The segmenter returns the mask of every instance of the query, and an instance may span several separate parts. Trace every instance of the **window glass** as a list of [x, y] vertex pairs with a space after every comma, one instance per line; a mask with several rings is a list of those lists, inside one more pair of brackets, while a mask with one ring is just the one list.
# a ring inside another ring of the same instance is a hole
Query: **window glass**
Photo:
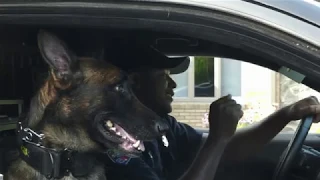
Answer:
[[180, 74], [175, 74], [171, 75], [171, 78], [176, 82], [177, 86], [177, 87], [174, 91], [175, 94], [174, 97], [188, 97], [188, 70]]
[[194, 96], [197, 97], [214, 97], [214, 57], [195, 57], [194, 66]]

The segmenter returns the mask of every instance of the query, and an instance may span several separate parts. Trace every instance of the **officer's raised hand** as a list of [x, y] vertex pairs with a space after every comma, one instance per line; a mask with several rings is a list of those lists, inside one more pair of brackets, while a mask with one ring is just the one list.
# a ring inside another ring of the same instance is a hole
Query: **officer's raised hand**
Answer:
[[209, 128], [210, 126], [209, 135], [208, 139], [225, 139], [227, 140], [232, 137], [235, 132], [238, 122], [241, 118], [243, 116], [243, 112], [241, 108], [241, 105], [237, 104], [237, 102], [231, 98], [231, 94], [226, 96], [222, 97], [216, 101], [215, 101], [210, 105], [209, 118]]

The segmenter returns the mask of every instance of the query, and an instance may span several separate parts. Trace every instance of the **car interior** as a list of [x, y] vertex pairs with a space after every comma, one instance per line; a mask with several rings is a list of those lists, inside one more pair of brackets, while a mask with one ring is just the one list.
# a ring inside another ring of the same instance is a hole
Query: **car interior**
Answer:
[[[211, 38], [198, 37], [194, 34], [184, 33], [184, 36], [176, 32], [145, 29], [111, 28], [78, 27], [56, 26], [16, 25], [2, 25], [0, 29], [0, 81], [2, 85], [0, 89], [0, 170], [2, 174], [6, 171], [8, 164], [16, 155], [13, 150], [17, 148], [15, 131], [17, 119], [22, 116], [28, 111], [30, 99], [46, 76], [47, 72], [46, 64], [42, 60], [37, 46], [36, 37], [39, 29], [46, 29], [56, 33], [67, 41], [77, 54], [107, 60], [108, 54], [102, 50], [119, 39], [133, 41], [140, 41], [150, 44], [169, 55], [192, 56], [200, 55], [231, 58], [259, 65], [278, 72], [284, 67], [293, 69], [306, 75], [302, 83], [312, 87], [320, 91], [320, 86], [315, 79], [315, 75], [307, 71], [311, 64], [306, 63], [302, 66], [306, 58], [313, 60], [317, 59], [320, 55], [305, 51], [280, 43], [279, 39], [283, 41], [298, 40], [292, 37], [274, 38], [267, 37], [257, 33], [253, 33], [249, 35], [249, 31], [243, 30], [243, 34], [248, 34], [247, 39], [236, 35], [232, 36], [226, 32], [211, 36], [213, 32], [207, 33]], [[271, 179], [281, 156], [287, 147], [294, 134], [280, 134], [260, 152], [241, 162], [227, 165], [222, 162], [217, 179], [225, 180], [229, 179], [264, 180]], [[313, 179], [318, 177], [320, 159], [320, 137], [315, 134], [310, 134], [306, 137], [300, 136], [300, 142], [306, 145], [296, 149], [297, 153], [288, 172], [289, 179]], [[199, 129], [199, 131], [208, 132], [208, 130]]]

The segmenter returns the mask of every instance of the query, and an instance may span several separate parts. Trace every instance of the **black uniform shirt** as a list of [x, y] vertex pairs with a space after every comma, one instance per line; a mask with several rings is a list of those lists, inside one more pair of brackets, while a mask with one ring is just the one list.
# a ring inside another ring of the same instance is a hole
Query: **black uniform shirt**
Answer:
[[162, 139], [158, 139], [151, 142], [145, 142], [144, 144], [146, 149], [140, 158], [129, 158], [125, 156], [109, 156], [106, 165], [106, 175], [108, 180], [176, 180], [184, 173], [191, 164], [201, 144], [202, 134], [198, 132], [190, 126], [186, 124], [177, 122], [177, 120], [173, 117], [168, 115], [166, 119], [170, 126], [170, 129], [166, 135], [169, 144], [168, 148], [164, 146]]

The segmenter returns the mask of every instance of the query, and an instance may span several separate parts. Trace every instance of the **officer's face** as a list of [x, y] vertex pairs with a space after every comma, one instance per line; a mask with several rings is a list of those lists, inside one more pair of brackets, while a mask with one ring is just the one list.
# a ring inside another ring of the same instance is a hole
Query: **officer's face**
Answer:
[[173, 100], [173, 96], [174, 94], [173, 89], [176, 88], [176, 84], [173, 80], [169, 75], [170, 72], [167, 70], [152, 69], [154, 70], [143, 71], [145, 72], [134, 73], [134, 83], [133, 88], [135, 93], [139, 100], [154, 111], [161, 115], [165, 115], [171, 112], [172, 110], [171, 104]]

